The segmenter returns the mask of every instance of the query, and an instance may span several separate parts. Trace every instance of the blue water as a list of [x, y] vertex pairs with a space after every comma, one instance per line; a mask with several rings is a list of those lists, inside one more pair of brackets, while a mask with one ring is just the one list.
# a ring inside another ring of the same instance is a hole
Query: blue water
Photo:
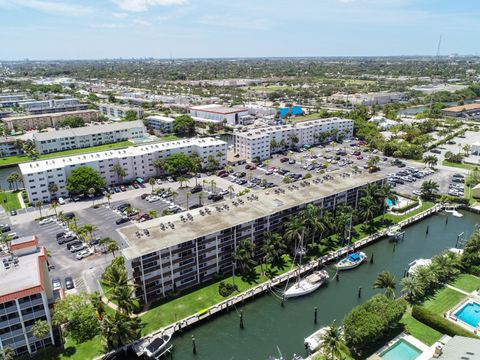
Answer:
[[388, 199], [386, 201], [388, 206], [390, 206], [390, 207], [394, 205], [396, 205], [400, 203], [400, 200], [398, 200], [394, 202], [392, 200]]
[[381, 354], [381, 360], [413, 360], [417, 358], [422, 352], [414, 346], [405, 340], [402, 339], [397, 342], [391, 347]]
[[466, 304], [455, 314], [457, 318], [475, 328], [477, 327], [477, 326], [480, 322], [480, 304], [476, 303], [471, 303], [473, 304]]

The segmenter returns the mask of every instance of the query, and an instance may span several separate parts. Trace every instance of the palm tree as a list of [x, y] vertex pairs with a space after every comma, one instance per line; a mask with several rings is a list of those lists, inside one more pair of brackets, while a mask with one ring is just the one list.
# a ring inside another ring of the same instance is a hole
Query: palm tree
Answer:
[[[108, 288], [113, 289], [117, 287], [124, 287], [129, 286], [129, 281], [128, 276], [125, 270], [123, 262], [116, 262], [117, 259], [114, 259], [111, 264], [107, 267], [102, 276], [101, 280]], [[124, 258], [119, 257], [120, 260]]]
[[35, 208], [37, 208], [38, 209], [40, 214], [40, 218], [42, 218], [42, 203], [41, 201], [37, 201], [36, 203], [35, 201]]
[[96, 190], [94, 188], [90, 188], [88, 191], [88, 193], [92, 198], [92, 204], [94, 207], [94, 203], [95, 199], [94, 197]]
[[126, 286], [117, 286], [113, 288], [111, 296], [112, 300], [118, 304], [119, 310], [126, 314], [129, 315], [138, 309], [138, 303], [134, 297], [134, 293], [133, 288], [131, 284], [127, 284]]
[[230, 199], [232, 199], [235, 194], [235, 189], [233, 185], [229, 185], [227, 189], [229, 191]]
[[114, 164], [113, 169], [113, 171], [116, 173], [118, 181], [121, 182], [126, 175], [126, 171], [125, 170], [118, 161]]
[[90, 235], [90, 239], [92, 240], [94, 239], [95, 231], [99, 229], [98, 228], [96, 225], [90, 224], [84, 224], [82, 227], [86, 233], [88, 233]]
[[7, 346], [4, 346], [2, 350], [0, 350], [0, 356], [1, 356], [3, 360], [14, 360], [15, 358], [15, 351], [11, 348]]
[[296, 251], [298, 243], [303, 243], [305, 232], [305, 223], [301, 217], [292, 217], [288, 223], [287, 223], [284, 235], [285, 239], [290, 243], [290, 245], [294, 244], [294, 251]]
[[119, 247], [117, 243], [113, 240], [109, 242], [107, 247], [107, 251], [112, 253], [112, 256], [115, 257], [115, 251], [118, 251], [119, 249]]
[[161, 171], [164, 167], [164, 160], [162, 159], [158, 159], [153, 162], [153, 165], [157, 171], [157, 175], [159, 175]]
[[148, 215], [152, 218], [156, 218], [158, 215], [158, 211], [156, 210], [152, 210], [154, 209], [148, 211]]
[[262, 245], [261, 250], [264, 254], [263, 258], [263, 262], [267, 265], [273, 266], [280, 263], [282, 259], [282, 256], [287, 252], [287, 247], [281, 235], [277, 233], [267, 232], [265, 235], [265, 239]]
[[156, 182], [155, 178], [151, 177], [148, 182], [151, 186], [152, 190], [152, 195], [154, 191], [154, 186], [156, 183]]
[[33, 336], [39, 340], [41, 340], [42, 346], [42, 348], [45, 348], [44, 340], [50, 333], [50, 327], [46, 320], [37, 320], [33, 325], [31, 329]]
[[201, 206], [202, 204], [202, 199], [204, 195], [204, 194], [202, 191], [197, 194], [198, 198], [198, 202]]
[[400, 282], [402, 286], [402, 293], [404, 293], [407, 301], [412, 304], [422, 300], [425, 294], [425, 288], [422, 282], [415, 276], [411, 276], [409, 277], [404, 277]]
[[105, 196], [106, 200], [107, 198], [108, 207], [110, 207], [110, 202], [112, 195], [110, 192], [107, 192]]
[[388, 183], [384, 184], [381, 188], [380, 186], [379, 193], [380, 196], [383, 200], [383, 212], [382, 221], [384, 221], [384, 219], [387, 207], [387, 201], [392, 201], [390, 202], [394, 204], [398, 201], [398, 197], [393, 190], [393, 187]]
[[54, 202], [53, 201], [50, 205], [50, 207], [53, 211], [54, 209], [55, 217], [58, 218], [57, 210], [56, 210], [58, 206], [58, 203]]
[[115, 349], [132, 342], [140, 337], [141, 321], [139, 317], [130, 317], [127, 315], [120, 312], [115, 312], [113, 315], [107, 314], [101, 324], [102, 335], [108, 349], [110, 350]]
[[428, 167], [433, 168], [438, 162], [438, 158], [434, 155], [428, 155], [423, 158], [423, 161]]
[[308, 204], [305, 209], [302, 213], [305, 224], [309, 231], [311, 235], [311, 239], [312, 243], [315, 242], [315, 236], [317, 232], [323, 233], [325, 230], [325, 226], [320, 219], [320, 209], [316, 206], [312, 204]]
[[360, 199], [359, 203], [359, 207], [363, 214], [363, 217], [366, 222], [371, 226], [373, 224], [372, 221], [376, 213], [377, 213], [378, 205], [377, 201], [374, 198], [370, 196], [365, 196]]
[[4, 233], [0, 233], [0, 243], [6, 245], [7, 247], [9, 243], [12, 239], [11, 236], [7, 235], [9, 234]]
[[180, 188], [187, 187], [185, 186], [188, 181], [188, 179], [184, 176], [179, 176], [177, 179], [178, 183], [179, 181]]
[[245, 277], [251, 274], [254, 270], [257, 263], [255, 260], [255, 245], [251, 239], [247, 238], [239, 242], [235, 251], [234, 255], [234, 259], [240, 270], [240, 273]]
[[210, 182], [211, 188], [211, 192], [213, 193], [215, 192], [216, 182], [216, 181], [212, 179]]
[[190, 192], [186, 192], [185, 197], [186, 195], [186, 209], [189, 210], [189, 201], [191, 193]]
[[48, 186], [48, 190], [52, 196], [54, 194], [58, 191], [58, 185], [54, 182], [49, 182]]
[[174, 191], [170, 191], [170, 192], [172, 199], [172, 203], [175, 204], [175, 201], [179, 194], [178, 192]]
[[334, 320], [331, 325], [327, 328], [326, 332], [321, 335], [322, 347], [321, 351], [326, 358], [334, 360], [339, 359], [342, 355], [341, 348], [343, 347], [344, 343], [341, 332], [340, 328], [336, 324]]
[[16, 172], [12, 172], [7, 178], [7, 182], [8, 182], [11, 189], [13, 183], [15, 185], [13, 190], [17, 191], [18, 189], [18, 182], [23, 180], [20, 174]]
[[386, 297], [390, 299], [394, 299], [395, 297], [395, 290], [396, 288], [395, 279], [393, 275], [387, 271], [382, 271], [384, 272], [379, 273], [373, 284], [373, 288], [376, 289], [384, 289], [385, 293], [384, 293]]
[[427, 180], [422, 183], [420, 190], [421, 193], [421, 197], [428, 200], [433, 198], [436, 192], [437, 192], [439, 188], [439, 184], [432, 180]]

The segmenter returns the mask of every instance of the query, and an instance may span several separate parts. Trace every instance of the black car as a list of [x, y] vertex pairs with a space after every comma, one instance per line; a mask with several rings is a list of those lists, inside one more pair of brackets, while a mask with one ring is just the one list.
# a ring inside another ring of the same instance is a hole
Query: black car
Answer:
[[122, 204], [118, 206], [117, 205], [117, 210], [123, 211], [127, 208], [131, 207], [130, 203], [124, 203]]
[[58, 244], [63, 244], [71, 242], [75, 240], [77, 236], [71, 235], [68, 236], [64, 236], [58, 239], [57, 240]]
[[150, 194], [145, 193], [140, 196], [142, 200], [146, 199], [146, 196], [147, 198]]
[[201, 192], [203, 189], [204, 188], [200, 185], [196, 185], [198, 186], [193, 187], [190, 192], [193, 194], [199, 192]]
[[100, 238], [96, 238], [91, 240], [90, 240], [89, 244], [92, 245], [98, 245], [100, 241]]
[[72, 277], [69, 276], [64, 279], [65, 282], [65, 286], [67, 290], [72, 289], [75, 287], [74, 284]]
[[78, 240], [74, 241], [72, 241], [67, 244], [67, 250], [70, 250], [72, 246], [81, 245], [82, 243], [82, 241]]
[[65, 232], [61, 232], [56, 234], [56, 239], [58, 239], [64, 236], [65, 236]]
[[75, 218], [75, 214], [72, 212], [66, 212], [65, 214], [64, 212], [64, 217], [68, 219], [71, 219]]
[[127, 222], [131, 220], [127, 217], [123, 217], [121, 218], [120, 218], [116, 220], [116, 224], [119, 225]]
[[222, 195], [218, 194], [213, 194], [212, 196], [211, 194], [211, 198], [209, 195], [209, 199], [215, 202], [218, 201], [222, 200], [224, 197]]
[[17, 215], [17, 212], [15, 208], [14, 208], [10, 210], [10, 215], [13, 216]]
[[198, 208], [203, 207], [203, 205], [198, 203], [196, 204], [195, 204], [189, 207], [189, 209], [194, 209]]
[[4, 232], [11, 231], [11, 229], [10, 225], [6, 224], [2, 224], [1, 226], [0, 224], [0, 232]]

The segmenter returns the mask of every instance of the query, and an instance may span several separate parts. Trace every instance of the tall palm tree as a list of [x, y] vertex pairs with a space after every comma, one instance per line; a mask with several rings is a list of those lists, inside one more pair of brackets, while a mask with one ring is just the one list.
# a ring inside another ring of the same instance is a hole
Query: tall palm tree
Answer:
[[384, 219], [387, 207], [387, 201], [391, 201], [394, 205], [398, 200], [398, 197], [393, 190], [393, 188], [391, 184], [387, 183], [386, 184], [379, 188], [379, 195], [383, 200], [383, 211], [382, 222]]
[[106, 200], [107, 198], [108, 207], [110, 207], [110, 202], [112, 195], [110, 192], [107, 192], [105, 196]]
[[42, 203], [41, 201], [37, 201], [36, 203], [35, 201], [35, 207], [39, 210], [40, 216], [41, 219], [42, 217]]
[[158, 215], [158, 211], [153, 209], [148, 211], [148, 215], [152, 218], [156, 218]]
[[405, 294], [406, 299], [409, 303], [413, 304], [420, 300], [424, 298], [425, 292], [425, 288], [422, 282], [415, 276], [410, 276], [408, 277], [404, 277], [400, 282], [402, 286], [402, 293]]
[[198, 203], [201, 205], [202, 205], [202, 201], [204, 194], [202, 191], [197, 194], [198, 199]]
[[114, 164], [113, 169], [114, 173], [115, 172], [117, 176], [117, 180], [120, 182], [122, 182], [123, 179], [126, 175], [126, 171], [125, 170], [119, 162], [118, 161]]
[[58, 185], [54, 182], [49, 182], [48, 186], [48, 190], [52, 196], [54, 194], [58, 191]]
[[108, 243], [107, 247], [107, 251], [112, 253], [112, 256], [115, 257], [115, 251], [117, 251], [119, 250], [119, 246], [118, 245], [115, 241], [112, 241]]
[[186, 192], [185, 196], [186, 198], [186, 209], [189, 210], [189, 201], [191, 194], [190, 192]]
[[378, 209], [378, 202], [371, 196], [367, 195], [367, 196], [362, 197], [359, 202], [359, 207], [362, 212], [364, 220], [371, 225], [372, 225], [372, 221], [376, 214]]
[[375, 183], [369, 183], [360, 191], [362, 191], [365, 197], [371, 197], [374, 199], [378, 199], [380, 196], [379, 192], [379, 188], [377, 184]]
[[57, 210], [56, 210], [58, 206], [58, 203], [56, 202], [52, 202], [50, 205], [50, 207], [53, 211], [54, 209], [55, 217], [58, 218]]
[[123, 263], [115, 262], [116, 258], [106, 269], [102, 275], [102, 282], [108, 287], [112, 289], [119, 287], [124, 287], [129, 286], [129, 281], [128, 276], [125, 270]]
[[320, 209], [316, 206], [312, 204], [308, 204], [303, 212], [302, 212], [304, 223], [308, 229], [309, 233], [311, 236], [311, 242], [314, 243], [315, 241], [315, 237], [317, 233], [321, 233], [321, 234], [325, 231], [325, 227], [324, 223], [320, 219]]
[[265, 239], [262, 245], [261, 250], [263, 254], [263, 262], [267, 265], [271, 265], [269, 266], [275, 265], [281, 263], [282, 257], [287, 251], [287, 247], [281, 235], [277, 233], [267, 232], [265, 235]]
[[90, 235], [90, 239], [93, 240], [95, 236], [95, 231], [99, 229], [98, 228], [96, 225], [90, 224], [84, 224], [82, 227], [85, 231], [86, 232]]
[[247, 276], [251, 274], [254, 270], [257, 263], [255, 260], [255, 245], [251, 239], [247, 238], [239, 242], [236, 249], [234, 253], [234, 259], [236, 263], [240, 270], [240, 272], [243, 276]]
[[326, 358], [334, 360], [339, 359], [342, 355], [341, 348], [343, 347], [344, 343], [341, 332], [340, 328], [336, 324], [334, 320], [331, 325], [327, 328], [326, 332], [321, 335], [322, 347], [321, 351]]
[[94, 205], [95, 200], [94, 196], [96, 191], [94, 188], [90, 188], [89, 190], [88, 188], [88, 196], [89, 194], [92, 198], [92, 205]]
[[382, 271], [384, 272], [379, 273], [373, 284], [373, 288], [376, 289], [384, 289], [384, 293], [387, 298], [394, 299], [395, 297], [395, 290], [396, 288], [395, 279], [393, 275], [387, 271]]
[[172, 203], [175, 204], [175, 201], [179, 194], [179, 193], [175, 191], [171, 191]]
[[432, 180], [427, 180], [422, 183], [420, 190], [421, 194], [421, 197], [427, 200], [428, 200], [432, 199], [437, 191], [438, 191], [439, 187], [438, 183]]
[[156, 182], [155, 178], [151, 177], [148, 182], [151, 186], [152, 190], [152, 195], [154, 191], [154, 186], [156, 183]]
[[16, 355], [14, 350], [11, 348], [7, 346], [4, 346], [2, 350], [0, 350], [0, 356], [1, 356], [3, 360], [14, 360]]
[[111, 297], [114, 302], [116, 302], [120, 310], [124, 313], [128, 315], [132, 314], [134, 311], [138, 309], [138, 304], [134, 296], [133, 285], [129, 284], [125, 286], [117, 286], [112, 290]]
[[101, 332], [107, 347], [110, 350], [115, 349], [132, 342], [140, 337], [141, 321], [139, 317], [130, 317], [120, 312], [114, 312], [116, 313], [106, 315], [101, 324]]
[[235, 189], [233, 185], [229, 185], [227, 189], [229, 191], [230, 199], [232, 199], [235, 194]]
[[296, 251], [299, 243], [303, 243], [305, 232], [305, 223], [301, 217], [296, 216], [291, 218], [289, 222], [287, 223], [284, 235], [285, 239], [289, 242], [289, 244], [294, 246], [294, 251]]

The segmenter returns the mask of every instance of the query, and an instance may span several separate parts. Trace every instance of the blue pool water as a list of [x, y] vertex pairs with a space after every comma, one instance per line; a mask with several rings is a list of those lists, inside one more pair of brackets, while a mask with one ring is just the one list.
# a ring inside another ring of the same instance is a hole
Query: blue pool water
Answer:
[[394, 202], [391, 201], [393, 200], [387, 199], [386, 201], [388, 206], [390, 206], [391, 208], [391, 206], [399, 204], [400, 200], [398, 200]]
[[480, 321], [480, 304], [476, 303], [472, 303], [470, 304], [466, 304], [455, 314], [457, 318], [475, 328], [476, 328]]
[[381, 360], [413, 360], [417, 358], [417, 357], [423, 352], [405, 340], [401, 339], [395, 343], [389, 348], [381, 354]]

